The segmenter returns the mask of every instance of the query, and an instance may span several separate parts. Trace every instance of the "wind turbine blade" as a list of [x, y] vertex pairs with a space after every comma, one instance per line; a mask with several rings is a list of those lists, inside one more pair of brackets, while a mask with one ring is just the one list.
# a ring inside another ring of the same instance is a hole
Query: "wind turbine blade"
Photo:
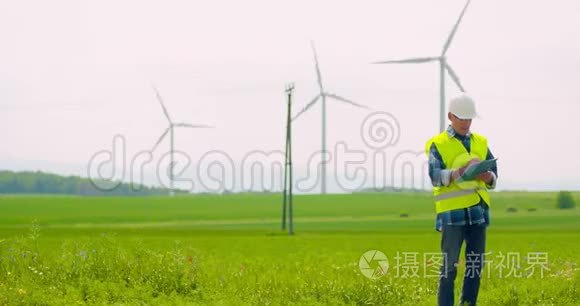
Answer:
[[172, 122], [170, 118], [169, 114], [163, 102], [163, 100], [159, 92], [155, 86], [156, 85], [152, 84], [152, 87], [156, 94], [156, 96], [161, 105], [161, 106], [166, 117], [170, 123]]
[[298, 117], [304, 113], [314, 105], [321, 96], [319, 95], [318, 95], [310, 102], [299, 112], [290, 120], [293, 121], [298, 118]]
[[439, 60], [439, 58], [437, 57], [426, 57], [424, 58], [414, 58], [399, 60], [393, 60], [383, 61], [373, 62], [370, 64], [389, 64], [408, 63], [413, 63], [411, 64], [430, 62]]
[[155, 144], [151, 151], [154, 151], [161, 142], [165, 137], [168, 133], [170, 131], [171, 127], [170, 127], [166, 129]]
[[453, 80], [462, 92], [465, 92], [464, 88], [461, 84], [460, 80], [458, 76], [452, 68], [446, 61], [445, 63], [445, 68], [449, 75]]
[[185, 123], [177, 123], [173, 125], [177, 127], [197, 128], [214, 128], [213, 126], [205, 125], [196, 125]]
[[317, 76], [317, 81], [319, 85], [321, 93], [323, 90], [322, 79], [318, 61], [317, 54], [313, 41], [311, 41], [311, 47], [313, 51], [315, 63], [316, 72]]
[[325, 93], [326, 97], [333, 98], [342, 102], [344, 102], [360, 108], [368, 109], [368, 107], [354, 102], [350, 100], [340, 96], [333, 94], [326, 94]]
[[461, 21], [465, 13], [467, 8], [472, 0], [467, 0], [467, 2], [464, 7], [459, 17], [450, 34], [445, 44], [442, 52], [442, 56], [445, 55], [450, 46], [451, 43], [455, 35]]

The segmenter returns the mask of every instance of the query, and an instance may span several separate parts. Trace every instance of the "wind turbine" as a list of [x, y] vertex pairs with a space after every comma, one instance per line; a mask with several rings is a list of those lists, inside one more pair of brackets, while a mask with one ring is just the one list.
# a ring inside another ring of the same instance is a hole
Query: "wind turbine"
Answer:
[[412, 64], [424, 63], [438, 61], [440, 65], [440, 130], [441, 132], [445, 130], [445, 116], [446, 118], [445, 109], [445, 70], [462, 92], [465, 92], [464, 88], [461, 83], [458, 76], [447, 61], [446, 54], [455, 35], [459, 25], [471, 0], [468, 0], [464, 7], [445, 44], [440, 55], [436, 57], [413, 58], [400, 60], [392, 60], [375, 62], [372, 64], [396, 64], [400, 63], [405, 64], [409, 63]]
[[[319, 64], [315, 47], [313, 41], [311, 41], [311, 45], [313, 52], [314, 56], [317, 79], [319, 87], [319, 93], [299, 112], [292, 118], [292, 122], [295, 120], [318, 102], [316, 101], [321, 100], [322, 114], [322, 147], [321, 152], [323, 159], [326, 155], [326, 98], [330, 98], [339, 101], [361, 108], [366, 108], [368, 107], [359, 104], [335, 94], [330, 93], [326, 92], [323, 86], [321, 73], [320, 71]], [[326, 162], [327, 161], [323, 160], [321, 166], [321, 193], [324, 194], [326, 193]]]
[[157, 99], [159, 102], [163, 110], [165, 116], [168, 121], [169, 125], [165, 130], [158, 140], [155, 144], [151, 151], [154, 151], [169, 132], [170, 136], [170, 167], [169, 171], [170, 181], [170, 191], [169, 195], [174, 197], [173, 179], [174, 181], [174, 155], [173, 157], [174, 149], [174, 128], [178, 127], [189, 128], [212, 128], [212, 126], [204, 125], [196, 125], [185, 123], [176, 123], [172, 121], [167, 110], [165, 106], [162, 98], [159, 92], [156, 87], [152, 83], [152, 87], [156, 94]]

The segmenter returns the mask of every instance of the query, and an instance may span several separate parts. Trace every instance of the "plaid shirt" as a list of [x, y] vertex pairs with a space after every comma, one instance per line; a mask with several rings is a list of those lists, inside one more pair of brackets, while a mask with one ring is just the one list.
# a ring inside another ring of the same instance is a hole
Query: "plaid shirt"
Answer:
[[[480, 202], [470, 207], [448, 211], [437, 214], [436, 218], [435, 229], [440, 232], [443, 225], [469, 225], [482, 224], [486, 226], [490, 225], [489, 208], [480, 196]], [[430, 148], [429, 161], [429, 173], [433, 186], [446, 186], [450, 184], [451, 169], [447, 169], [438, 150], [433, 143]], [[468, 132], [465, 136], [460, 135], [449, 125], [447, 132], [449, 136], [457, 138], [464, 146], [469, 153], [470, 148], [471, 133]], [[487, 186], [489, 190], [495, 188], [497, 177], [497, 166], [492, 169], [494, 177], [491, 184]], [[495, 158], [488, 147], [486, 160]]]

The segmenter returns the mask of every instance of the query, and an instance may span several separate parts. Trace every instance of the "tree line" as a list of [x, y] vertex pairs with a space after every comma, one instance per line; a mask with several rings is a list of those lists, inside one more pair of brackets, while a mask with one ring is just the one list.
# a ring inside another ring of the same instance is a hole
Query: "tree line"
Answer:
[[[168, 194], [169, 190], [165, 188], [153, 187], [108, 181], [101, 181], [96, 185], [88, 179], [77, 176], [64, 176], [48, 173], [38, 171], [34, 172], [24, 172], [0, 171], [0, 194], [60, 194], [73, 195], [96, 196], [133, 196], [156, 195], [163, 195]], [[108, 191], [96, 186], [113, 186]], [[176, 191], [176, 193], [185, 193], [185, 191]]]

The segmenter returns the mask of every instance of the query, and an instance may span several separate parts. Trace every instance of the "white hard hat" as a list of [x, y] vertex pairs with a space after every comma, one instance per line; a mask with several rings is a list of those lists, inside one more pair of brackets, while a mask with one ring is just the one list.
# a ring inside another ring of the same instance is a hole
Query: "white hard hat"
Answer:
[[460, 119], [472, 119], [478, 116], [476, 111], [475, 104], [472, 98], [469, 95], [463, 94], [458, 96], [451, 99], [449, 105], [449, 112], [450, 112]]

